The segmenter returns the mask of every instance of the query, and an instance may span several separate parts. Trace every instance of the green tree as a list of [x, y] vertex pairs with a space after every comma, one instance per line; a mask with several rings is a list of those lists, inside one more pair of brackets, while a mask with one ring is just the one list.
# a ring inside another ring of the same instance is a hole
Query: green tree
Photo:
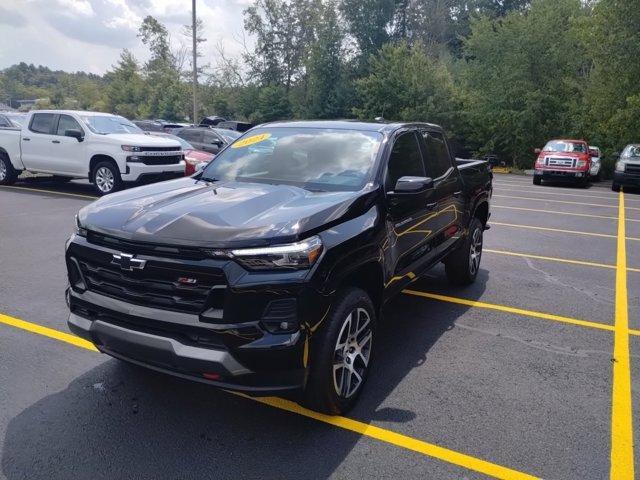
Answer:
[[382, 47], [378, 55], [371, 58], [369, 75], [357, 81], [357, 88], [360, 106], [354, 110], [359, 118], [371, 119], [380, 116], [391, 120], [424, 121], [442, 124], [447, 127], [451, 127], [456, 117], [458, 108], [452, 76], [443, 62], [427, 56], [423, 45], [419, 43], [412, 47], [403, 41], [397, 44], [388, 44]]
[[593, 62], [593, 68], [585, 98], [586, 124], [585, 128], [594, 144], [604, 147], [607, 152], [618, 151], [627, 143], [636, 142], [640, 139], [640, 64], [640, 10], [635, 2], [627, 1], [602, 0], [594, 5], [593, 19], [583, 28], [584, 39]]
[[106, 103], [107, 109], [111, 112], [117, 113], [128, 118], [134, 118], [145, 115], [144, 106], [144, 101], [146, 94], [146, 86], [140, 72], [140, 68], [135, 58], [131, 52], [125, 49], [121, 53], [120, 58], [114, 69], [106, 74], [105, 78], [107, 82], [106, 95]]
[[480, 153], [491, 151], [515, 162], [520, 166], [529, 168], [534, 157], [533, 150], [552, 136], [582, 136], [579, 119], [581, 113], [581, 100], [587, 77], [587, 57], [579, 38], [579, 27], [589, 10], [579, 0], [534, 0], [529, 10], [511, 12], [499, 20], [484, 15], [471, 23], [471, 36], [465, 41], [464, 52], [466, 61], [463, 66], [464, 100], [469, 129], [466, 136], [472, 147]]

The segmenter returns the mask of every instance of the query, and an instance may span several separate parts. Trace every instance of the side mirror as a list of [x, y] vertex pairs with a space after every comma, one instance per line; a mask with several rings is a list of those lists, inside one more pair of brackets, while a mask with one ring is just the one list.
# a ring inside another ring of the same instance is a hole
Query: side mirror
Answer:
[[535, 148], [534, 151], [535, 154], [540, 154], [542, 150], [539, 148]]
[[78, 142], [82, 142], [84, 139], [84, 134], [81, 130], [75, 129], [68, 129], [66, 130], [65, 131], [65, 136], [69, 137], [76, 138]]
[[616, 152], [612, 154], [612, 159], [617, 160], [620, 158], [620, 152]]
[[429, 177], [405, 176], [399, 178], [392, 193], [398, 194], [407, 193], [416, 193], [431, 189], [433, 188], [434, 184], [433, 179]]
[[221, 147], [223, 146], [223, 142], [219, 140], [215, 140], [211, 142], [212, 144], [218, 146], [216, 147]]

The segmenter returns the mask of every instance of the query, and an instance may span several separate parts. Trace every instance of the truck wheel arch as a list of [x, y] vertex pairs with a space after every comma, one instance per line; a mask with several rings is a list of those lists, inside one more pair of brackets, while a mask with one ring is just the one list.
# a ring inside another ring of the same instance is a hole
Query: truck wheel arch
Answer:
[[486, 199], [480, 199], [476, 205], [473, 213], [472, 218], [476, 218], [482, 222], [483, 226], [487, 224], [489, 217], [489, 205]]
[[336, 281], [336, 291], [344, 287], [355, 287], [364, 290], [369, 296], [374, 305], [376, 311], [379, 315], [383, 302], [384, 288], [384, 279], [382, 267], [378, 262], [373, 260], [359, 265], [354, 268], [347, 271]]
[[118, 169], [120, 168], [114, 158], [108, 155], [102, 154], [96, 154], [91, 157], [89, 165], [88, 178], [92, 181], [92, 174], [95, 166], [99, 163], [103, 161], [109, 161], [115, 164]]

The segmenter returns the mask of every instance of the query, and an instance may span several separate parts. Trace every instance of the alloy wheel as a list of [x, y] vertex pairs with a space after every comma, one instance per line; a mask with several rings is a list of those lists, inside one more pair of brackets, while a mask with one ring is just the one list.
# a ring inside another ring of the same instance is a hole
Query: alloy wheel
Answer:
[[115, 183], [115, 179], [113, 173], [109, 168], [105, 167], [100, 167], [96, 172], [95, 178], [95, 182], [98, 188], [101, 192], [106, 193], [110, 192], [113, 188]]
[[369, 363], [371, 351], [373, 332], [371, 326], [371, 318], [368, 312], [362, 308], [356, 308], [346, 317], [339, 333], [334, 352], [333, 367], [333, 378], [335, 390], [339, 397], [350, 398], [358, 390], [362, 383]]
[[6, 179], [7, 175], [7, 167], [4, 159], [0, 159], [0, 181], [4, 181]]
[[482, 242], [483, 244], [482, 232], [480, 228], [478, 228], [473, 231], [471, 242], [469, 260], [469, 266], [471, 275], [475, 275], [479, 268], [482, 252]]

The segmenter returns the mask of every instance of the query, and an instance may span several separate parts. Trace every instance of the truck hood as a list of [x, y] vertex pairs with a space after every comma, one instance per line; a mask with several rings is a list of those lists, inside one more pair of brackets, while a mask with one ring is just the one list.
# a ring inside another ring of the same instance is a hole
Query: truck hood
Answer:
[[377, 188], [372, 186], [358, 192], [313, 192], [293, 186], [238, 182], [206, 182], [188, 177], [181, 179], [144, 186], [106, 196], [82, 209], [79, 214], [80, 223], [87, 229], [127, 239], [153, 243], [221, 248], [268, 245], [295, 241], [365, 213], [374, 201]]
[[116, 134], [108, 134], [103, 136], [116, 143], [119, 142], [124, 145], [160, 147], [176, 147], [180, 148], [180, 143], [177, 141], [169, 138], [165, 138], [143, 134], [131, 133], [132, 134], [122, 133]]

